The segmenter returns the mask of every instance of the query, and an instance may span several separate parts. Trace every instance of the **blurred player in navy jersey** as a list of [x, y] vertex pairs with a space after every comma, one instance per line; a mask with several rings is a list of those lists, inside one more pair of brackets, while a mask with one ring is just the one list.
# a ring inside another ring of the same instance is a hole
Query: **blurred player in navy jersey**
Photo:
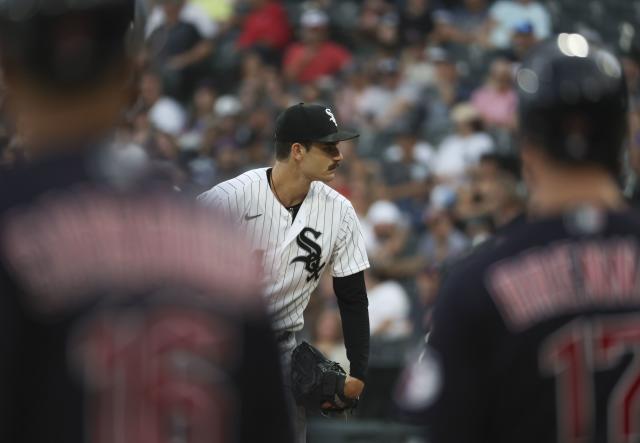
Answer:
[[144, 24], [137, 4], [132, 0], [49, 0], [45, 1], [7, 0], [0, 2], [0, 61], [6, 84], [10, 113], [26, 128], [25, 145], [31, 162], [0, 176], [0, 441], [8, 443], [143, 443], [290, 442], [291, 425], [283, 407], [265, 407], [285, 404], [278, 353], [261, 301], [255, 270], [234, 231], [221, 221], [212, 229], [212, 213], [164, 193], [147, 179], [143, 164], [132, 163], [126, 147], [118, 146], [113, 135], [134, 90], [136, 49], [140, 47]]
[[520, 442], [632, 442], [640, 439], [640, 217], [627, 207], [617, 183], [623, 143], [627, 132], [627, 93], [621, 65], [613, 54], [576, 34], [562, 34], [538, 46], [518, 72], [522, 172], [529, 191], [527, 219], [490, 240], [451, 270], [436, 303], [428, 348], [421, 359], [409, 368], [397, 391], [403, 408], [414, 411], [427, 408], [423, 419], [432, 442]]

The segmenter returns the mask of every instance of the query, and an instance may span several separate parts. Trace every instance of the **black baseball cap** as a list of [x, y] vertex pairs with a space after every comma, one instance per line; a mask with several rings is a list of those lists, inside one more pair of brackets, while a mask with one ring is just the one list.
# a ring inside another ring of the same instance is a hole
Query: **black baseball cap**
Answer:
[[339, 130], [337, 121], [332, 110], [325, 106], [317, 104], [308, 104], [300, 103], [287, 109], [279, 115], [276, 121], [275, 136], [275, 140], [281, 142], [309, 142], [332, 143], [348, 140], [358, 137], [359, 134], [349, 131]]

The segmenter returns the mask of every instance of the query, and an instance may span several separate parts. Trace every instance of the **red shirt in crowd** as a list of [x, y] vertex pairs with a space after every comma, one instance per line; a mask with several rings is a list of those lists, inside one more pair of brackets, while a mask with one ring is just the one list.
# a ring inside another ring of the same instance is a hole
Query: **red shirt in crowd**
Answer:
[[243, 25], [242, 32], [238, 40], [238, 46], [243, 49], [251, 47], [255, 45], [262, 44], [274, 49], [284, 49], [291, 39], [292, 34], [286, 10], [278, 0], [272, 0], [253, 11], [247, 17]]
[[330, 41], [327, 41], [321, 44], [312, 57], [307, 55], [308, 47], [301, 43], [295, 43], [290, 46], [285, 55], [284, 62], [284, 69], [286, 73], [292, 76], [294, 80], [300, 83], [311, 83], [324, 76], [330, 76], [335, 74], [344, 68], [351, 61], [351, 55], [347, 49], [340, 45]]

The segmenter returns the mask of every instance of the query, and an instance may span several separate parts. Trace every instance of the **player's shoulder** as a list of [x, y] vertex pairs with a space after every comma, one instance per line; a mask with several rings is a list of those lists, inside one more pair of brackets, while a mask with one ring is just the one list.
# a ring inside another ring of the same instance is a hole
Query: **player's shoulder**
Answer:
[[328, 203], [344, 208], [348, 210], [354, 210], [352, 205], [350, 201], [343, 195], [323, 182], [315, 181], [317, 182], [313, 182], [313, 192], [315, 197]]
[[267, 175], [266, 172], [268, 168], [259, 168], [257, 169], [249, 170], [231, 179], [222, 182], [216, 185], [208, 191], [206, 191], [198, 197], [205, 200], [217, 196], [227, 196], [246, 195], [247, 188], [257, 183], [261, 182], [268, 183]]
[[539, 253], [544, 254], [562, 244], [587, 241], [604, 241], [623, 238], [640, 244], [640, 211], [631, 209], [619, 212], [607, 213], [587, 208], [555, 217], [533, 220], [527, 220], [523, 217], [516, 222], [498, 231], [495, 235], [450, 266], [448, 270], [446, 279], [451, 288], [474, 288], [483, 287], [494, 270], [502, 264], [520, 260], [525, 257]]

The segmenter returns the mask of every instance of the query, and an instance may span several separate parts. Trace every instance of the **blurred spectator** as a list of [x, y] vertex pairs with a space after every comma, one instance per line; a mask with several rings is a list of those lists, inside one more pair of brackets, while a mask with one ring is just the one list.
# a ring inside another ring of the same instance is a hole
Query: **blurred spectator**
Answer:
[[465, 224], [465, 232], [475, 246], [490, 237], [496, 230], [501, 231], [521, 220], [525, 210], [526, 193], [521, 178], [520, 164], [516, 156], [493, 153], [487, 153], [482, 156], [478, 165], [470, 174], [470, 181], [469, 185], [458, 190], [458, 202], [456, 206], [456, 214], [459, 220]]
[[157, 20], [151, 21], [148, 26], [150, 54], [152, 65], [162, 73], [167, 93], [180, 101], [185, 102], [190, 99], [194, 88], [202, 77], [208, 73], [208, 61], [214, 49], [213, 40], [216, 33], [216, 27], [206, 14], [195, 5], [188, 3], [184, 0], [159, 0], [159, 6], [155, 8]]
[[[179, 21], [193, 25], [204, 39], [214, 40], [218, 32], [218, 27], [216, 23], [203, 5], [209, 6], [205, 0], [156, 0], [157, 5], [152, 10], [147, 22], [146, 33], [148, 37], [155, 31], [166, 23], [170, 18], [169, 16], [175, 15], [177, 10]], [[220, 8], [224, 7], [223, 5], [228, 4], [228, 0], [216, 0]]]
[[362, 223], [368, 255], [373, 267], [380, 273], [391, 279], [404, 279], [415, 276], [416, 265], [415, 260], [416, 243], [413, 238], [414, 234], [410, 228], [405, 217], [393, 202], [382, 200], [378, 200], [371, 205]]
[[476, 184], [477, 202], [483, 213], [491, 217], [495, 227], [499, 228], [510, 223], [524, 212], [525, 202], [519, 162], [517, 158], [511, 156], [496, 154], [484, 154], [480, 160], [476, 174]]
[[511, 38], [511, 46], [506, 50], [502, 52], [502, 56], [511, 61], [512, 62], [521, 63], [530, 51], [532, 49], [537, 45], [539, 41], [534, 32], [533, 25], [529, 22], [522, 22], [514, 27]]
[[410, 213], [413, 219], [419, 217], [429, 190], [427, 180], [431, 177], [435, 154], [432, 146], [426, 142], [418, 138], [418, 131], [409, 129], [398, 133], [395, 138], [395, 143], [387, 148], [384, 153], [383, 173], [385, 182], [385, 197], [393, 201], [406, 213]]
[[628, 161], [628, 165], [630, 169], [630, 176], [627, 185], [628, 188], [626, 193], [629, 197], [634, 207], [640, 207], [640, 109], [634, 109], [630, 114], [629, 120], [630, 134], [627, 151]]
[[371, 49], [371, 45], [375, 46], [378, 38], [378, 31], [381, 23], [384, 17], [395, 13], [391, 3], [384, 0], [365, 0], [360, 9], [360, 14], [358, 26], [359, 34], [362, 40], [359, 44], [359, 50], [364, 53], [368, 53]]
[[514, 130], [516, 125], [517, 95], [513, 86], [513, 66], [509, 61], [503, 58], [497, 58], [491, 63], [489, 75], [484, 85], [473, 92], [471, 102], [478, 111], [483, 121], [487, 126], [501, 129]]
[[314, 345], [328, 358], [339, 363], [348, 373], [350, 365], [349, 361], [347, 357], [342, 336], [342, 332], [340, 316], [338, 310], [334, 308], [328, 308], [321, 312], [315, 326]]
[[249, 0], [251, 9], [248, 15], [244, 19], [241, 33], [237, 41], [238, 47], [242, 49], [249, 49], [259, 47], [275, 53], [280, 53], [291, 40], [292, 34], [287, 12], [279, 0]]
[[395, 340], [409, 336], [411, 332], [410, 313], [410, 302], [409, 297], [405, 290], [398, 282], [386, 279], [374, 270], [365, 271], [365, 278], [369, 303], [369, 319], [371, 336], [384, 340]]
[[371, 260], [375, 261], [376, 259], [385, 260], [401, 252], [406, 238], [406, 222], [403, 215], [396, 205], [390, 201], [378, 200], [372, 204], [369, 208], [365, 218], [362, 222], [366, 245], [368, 254]]
[[243, 109], [241, 103], [237, 97], [229, 94], [230, 95], [224, 95], [218, 98], [214, 106], [214, 123], [216, 131], [215, 133], [216, 137], [215, 144], [216, 147], [223, 146], [226, 148], [235, 150], [239, 148], [243, 138], [241, 132], [243, 122], [242, 113]]
[[418, 102], [420, 91], [418, 87], [406, 81], [396, 59], [386, 58], [379, 61], [376, 66], [377, 81], [369, 84], [363, 92], [357, 104], [357, 111], [360, 118], [360, 123], [378, 131], [392, 130], [399, 125], [404, 125], [404, 119], [407, 118]]
[[456, 229], [453, 223], [452, 215], [449, 210], [455, 204], [455, 190], [446, 186], [441, 185], [433, 189], [431, 196], [431, 201], [425, 213], [425, 220], [428, 230], [419, 241], [418, 250], [419, 254], [425, 259], [428, 266], [438, 266], [450, 259], [454, 258], [464, 252], [469, 246], [469, 242], [465, 235]]
[[520, 23], [527, 21], [532, 24], [536, 37], [541, 40], [547, 38], [551, 32], [551, 21], [550, 16], [545, 6], [536, 0], [499, 0], [490, 8], [488, 24], [490, 34], [489, 43], [492, 48], [504, 49], [508, 47], [510, 43], [512, 30]]
[[213, 1], [209, 0], [190, 0], [192, 4], [200, 8], [201, 10], [205, 11], [208, 17], [218, 24], [223, 25], [227, 23], [231, 20], [233, 12], [235, 0], [217, 0]]
[[346, 48], [328, 39], [328, 15], [321, 10], [311, 9], [304, 12], [301, 18], [301, 41], [291, 45], [286, 52], [283, 65], [285, 77], [290, 81], [302, 84], [314, 82], [323, 78], [333, 76], [344, 70], [351, 60], [351, 55]]
[[336, 94], [335, 101], [335, 108], [341, 122], [347, 127], [351, 127], [362, 124], [364, 119], [359, 114], [360, 102], [372, 81], [370, 73], [366, 72], [364, 68], [360, 66], [355, 65], [345, 73], [345, 80], [339, 94]]
[[136, 117], [139, 125], [138, 129], [144, 129], [144, 120], [148, 118], [149, 123], [154, 127], [162, 131], [175, 136], [180, 135], [185, 128], [187, 119], [187, 114], [183, 107], [174, 99], [165, 95], [163, 91], [163, 84], [159, 75], [152, 71], [147, 71], [142, 76], [140, 82], [140, 90], [139, 107], [143, 114]]
[[431, 310], [433, 306], [440, 287], [441, 279], [440, 269], [432, 266], [427, 266], [417, 274], [416, 279], [417, 293], [419, 312], [417, 312], [417, 319], [415, 321], [417, 332], [426, 333], [430, 328], [430, 320]]
[[640, 48], [622, 57], [622, 63], [624, 72], [626, 77], [631, 106], [635, 110], [640, 109]]
[[439, 146], [434, 164], [434, 172], [439, 180], [455, 183], [459, 182], [463, 179], [469, 168], [476, 165], [483, 154], [490, 152], [493, 148], [493, 139], [483, 131], [483, 126], [478, 111], [469, 103], [461, 103], [452, 109], [451, 118], [455, 124], [455, 132], [445, 138]]
[[441, 44], [447, 43], [470, 44], [481, 44], [485, 46], [483, 40], [489, 8], [487, 0], [464, 0], [461, 5], [455, 8], [451, 11], [438, 11], [435, 15], [435, 32], [434, 39]]
[[433, 63], [435, 70], [435, 83], [426, 89], [424, 95], [424, 103], [426, 103], [426, 118], [425, 133], [430, 141], [438, 143], [450, 132], [452, 125], [450, 118], [450, 111], [457, 103], [468, 100], [470, 92], [461, 79], [457, 64], [447, 51], [435, 46], [428, 51], [429, 60]]
[[261, 106], [265, 106], [275, 109], [283, 109], [289, 106], [293, 101], [291, 94], [286, 89], [282, 78], [278, 71], [272, 66], [266, 63], [265, 56], [262, 50], [247, 50], [243, 56], [242, 63], [241, 78], [238, 89], [238, 95], [244, 109], [254, 109]]
[[217, 98], [217, 91], [211, 81], [206, 80], [201, 82], [195, 91], [191, 105], [190, 114], [185, 133], [180, 137], [179, 142], [181, 148], [186, 151], [197, 151], [204, 139], [207, 128], [212, 124], [214, 105]]
[[424, 45], [428, 38], [434, 27], [430, 0], [406, 0], [400, 12], [400, 28], [401, 42], [405, 45]]
[[375, 42], [380, 54], [388, 56], [394, 55], [401, 45], [401, 33], [402, 29], [400, 19], [396, 13], [388, 13], [381, 17], [379, 24], [376, 31], [376, 37]]

